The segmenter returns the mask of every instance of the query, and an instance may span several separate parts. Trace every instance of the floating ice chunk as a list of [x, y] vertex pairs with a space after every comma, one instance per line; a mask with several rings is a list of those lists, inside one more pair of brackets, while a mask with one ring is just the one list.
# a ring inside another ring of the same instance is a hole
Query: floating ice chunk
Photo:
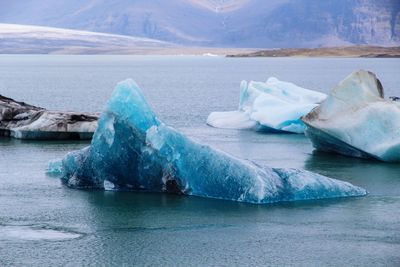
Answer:
[[259, 127], [259, 125], [256, 121], [252, 120], [247, 112], [239, 111], [229, 111], [225, 112], [211, 112], [207, 119], [207, 123], [211, 126], [219, 128], [232, 129], [255, 129]]
[[212, 112], [207, 119], [207, 123], [211, 126], [219, 128], [242, 129], [251, 129], [273, 131], [280, 131], [298, 133], [303, 133], [305, 127], [300, 118], [314, 108], [327, 97], [325, 94], [302, 88], [292, 83], [280, 81], [276, 78], [270, 77], [266, 83], [258, 82], [252, 82], [248, 83], [244, 81], [241, 84], [240, 102], [238, 111], [221, 112]]
[[112, 184], [113, 190], [140, 190], [158, 192], [165, 192], [255, 203], [269, 203], [274, 202], [365, 195], [365, 190], [342, 181], [332, 179], [306, 171], [289, 169], [276, 169], [258, 165], [254, 163], [236, 158], [220, 151], [193, 141], [172, 128], [167, 126], [159, 121], [147, 103], [135, 82], [130, 79], [119, 83], [99, 121], [99, 126], [93, 137], [91, 146], [80, 151], [70, 152], [61, 162], [61, 166], [53, 161], [49, 167], [49, 172], [58, 173], [68, 186], [83, 188], [104, 188], [105, 183], [107, 188]]
[[0, 136], [8, 136], [20, 139], [90, 139], [97, 127], [97, 122], [98, 116], [95, 114], [50, 111], [5, 97], [0, 95]]
[[384, 94], [382, 85], [375, 75], [370, 72], [361, 70], [351, 74], [336, 86], [331, 92], [327, 99], [317, 108], [304, 117], [303, 120], [307, 126], [306, 134], [311, 140], [315, 148], [319, 150], [338, 153], [355, 157], [372, 158], [378, 159], [384, 161], [400, 161], [400, 106], [396, 102], [384, 99]]
[[115, 188], [114, 184], [111, 182], [107, 180], [104, 180], [104, 190], [109, 191], [113, 191]]

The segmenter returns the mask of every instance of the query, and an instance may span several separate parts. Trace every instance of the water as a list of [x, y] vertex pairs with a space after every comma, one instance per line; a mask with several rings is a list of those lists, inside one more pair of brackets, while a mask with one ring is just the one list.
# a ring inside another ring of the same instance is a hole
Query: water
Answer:
[[0, 265], [32, 266], [77, 266], [81, 265], [148, 266], [160, 265], [173, 266], [249, 266], [253, 265], [340, 266], [400, 266], [400, 165], [361, 160], [314, 152], [308, 140], [302, 135], [261, 134], [249, 131], [224, 130], [207, 127], [204, 122], [209, 112], [236, 109], [239, 96], [239, 84], [241, 80], [266, 80], [270, 75], [294, 82], [302, 86], [326, 92], [352, 71], [359, 68], [370, 69], [378, 74], [388, 95], [400, 95], [400, 59], [305, 59], [273, 58], [246, 59], [202, 57], [67, 56], [0, 56], [0, 94], [52, 109], [91, 111], [101, 111], [117, 81], [130, 77], [136, 80], [161, 119], [192, 137], [240, 157], [277, 167], [291, 167], [302, 168], [347, 181], [366, 188], [371, 194], [361, 198], [297, 202], [262, 206], [200, 198], [155, 194], [71, 190], [61, 185], [60, 181], [43, 174], [48, 160], [61, 157], [67, 152], [89, 145], [84, 142], [38, 142], [0, 139]]

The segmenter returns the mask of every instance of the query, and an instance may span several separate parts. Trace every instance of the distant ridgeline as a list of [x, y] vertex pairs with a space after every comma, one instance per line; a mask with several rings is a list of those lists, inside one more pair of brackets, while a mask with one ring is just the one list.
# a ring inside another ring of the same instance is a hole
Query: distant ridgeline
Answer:
[[186, 45], [221, 47], [241, 47], [258, 48], [295, 47], [343, 46], [358, 44], [386, 46], [400, 46], [400, 1], [396, 0], [277, 0], [179, 0], [157, 1], [139, 0], [135, 1], [117, 0], [113, 1], [95, 0], [44, 1], [37, 0], [27, 1], [2, 1], [0, 12], [0, 23], [7, 23], [46, 26], [118, 34], [155, 39]]

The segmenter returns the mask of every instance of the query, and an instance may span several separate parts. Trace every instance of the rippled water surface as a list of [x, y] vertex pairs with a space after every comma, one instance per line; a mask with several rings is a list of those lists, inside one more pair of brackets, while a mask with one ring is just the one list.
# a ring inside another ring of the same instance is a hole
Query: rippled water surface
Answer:
[[223, 130], [207, 127], [204, 122], [209, 112], [236, 109], [239, 96], [239, 84], [242, 79], [264, 81], [270, 76], [294, 82], [301, 86], [326, 92], [352, 71], [361, 68], [374, 71], [382, 81], [387, 96], [400, 94], [400, 59], [321, 59], [259, 58], [252, 59], [199, 57], [70, 56], [0, 56], [0, 94], [51, 109], [91, 111], [101, 111], [117, 82], [130, 77], [136, 80], [161, 119], [192, 137], [240, 157], [276, 167], [289, 167], [302, 168], [362, 186], [370, 192], [368, 196], [360, 198], [297, 202], [261, 206], [193, 197], [143, 193], [70, 190], [62, 185], [59, 180], [44, 175], [48, 160], [61, 157], [69, 151], [87, 146], [87, 142], [38, 142], [0, 139], [0, 266], [35, 266], [85, 265], [142, 266], [211, 266], [280, 266], [285, 265], [310, 266], [400, 266], [400, 165], [355, 159], [313, 152], [312, 146], [303, 135], [283, 134], [264, 134], [247, 131]]

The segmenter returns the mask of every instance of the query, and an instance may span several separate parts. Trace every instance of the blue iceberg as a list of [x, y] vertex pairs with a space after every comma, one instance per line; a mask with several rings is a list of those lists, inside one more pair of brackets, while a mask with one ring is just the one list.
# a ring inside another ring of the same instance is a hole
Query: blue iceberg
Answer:
[[366, 195], [366, 190], [342, 181], [329, 178], [303, 170], [271, 168], [236, 158], [228, 154], [191, 140], [172, 128], [159, 121], [146, 101], [134, 80], [126, 80], [119, 83], [99, 121], [99, 126], [95, 133], [90, 146], [82, 150], [69, 153], [60, 161], [52, 161], [49, 166], [49, 173], [59, 175], [68, 186], [75, 188], [101, 188], [117, 190], [137, 190], [173, 193], [253, 203], [271, 203], [275, 202]]

